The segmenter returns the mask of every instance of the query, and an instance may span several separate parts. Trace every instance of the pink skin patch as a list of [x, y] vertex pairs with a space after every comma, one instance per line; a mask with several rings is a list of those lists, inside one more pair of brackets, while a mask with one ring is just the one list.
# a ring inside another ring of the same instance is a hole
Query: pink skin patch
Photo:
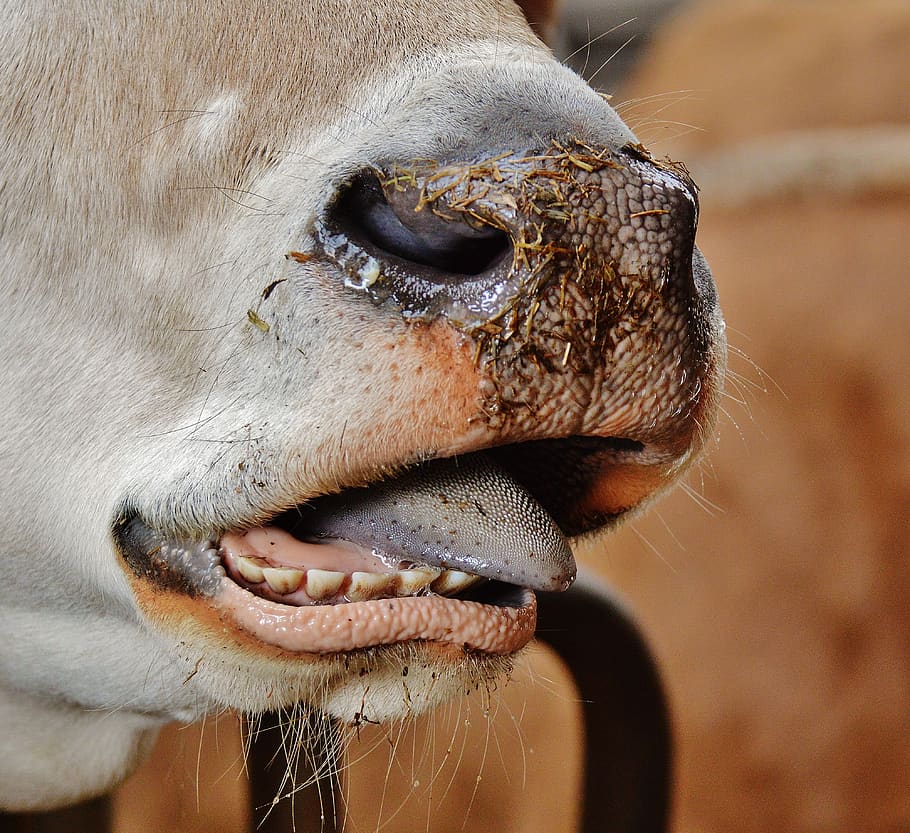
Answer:
[[[311, 543], [300, 541], [283, 530], [273, 527], [261, 527], [242, 534], [230, 533], [221, 540], [222, 558], [232, 578], [224, 578], [214, 602], [229, 620], [263, 642], [293, 652], [325, 654], [414, 640], [442, 642], [491, 654], [508, 655], [520, 649], [533, 637], [536, 624], [536, 599], [531, 591], [525, 589], [523, 603], [517, 607], [501, 607], [432, 594], [324, 604], [313, 603], [302, 590], [283, 597], [285, 604], [260, 584], [255, 594], [241, 586], [243, 579], [237, 575], [237, 558], [259, 558], [273, 565], [301, 570], [326, 570], [349, 573], [395, 573], [397, 565], [386, 562], [381, 556], [347, 542]], [[261, 597], [263, 591], [271, 598]]]

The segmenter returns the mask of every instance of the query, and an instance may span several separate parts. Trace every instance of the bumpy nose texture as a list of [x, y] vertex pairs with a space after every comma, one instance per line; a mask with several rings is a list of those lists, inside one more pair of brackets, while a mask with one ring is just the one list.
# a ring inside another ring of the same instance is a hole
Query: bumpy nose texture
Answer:
[[538, 152], [510, 153], [467, 164], [416, 163], [376, 171], [372, 199], [342, 198], [316, 233], [322, 249], [347, 274], [347, 283], [380, 304], [392, 304], [407, 318], [445, 317], [476, 340], [478, 361], [484, 370], [483, 410], [493, 426], [521, 423], [539, 437], [580, 433], [623, 436], [650, 442], [669, 442], [697, 401], [711, 347], [710, 322], [692, 319], [709, 317], [714, 310], [700, 298], [692, 273], [697, 204], [695, 187], [682, 167], [653, 161], [640, 147], [596, 148], [581, 143], [555, 144]]

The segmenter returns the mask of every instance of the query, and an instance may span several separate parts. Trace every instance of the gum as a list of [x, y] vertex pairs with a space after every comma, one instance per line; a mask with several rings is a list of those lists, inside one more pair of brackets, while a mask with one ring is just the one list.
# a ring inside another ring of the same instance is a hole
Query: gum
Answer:
[[299, 540], [281, 528], [268, 526], [255, 528], [243, 533], [229, 533], [223, 536], [220, 542], [221, 549], [233, 556], [256, 557], [265, 559], [274, 565], [304, 569], [319, 569], [350, 573], [355, 571], [372, 572], [394, 572], [394, 568], [385, 563], [379, 556], [364, 548], [343, 540], [336, 540], [314, 543]]

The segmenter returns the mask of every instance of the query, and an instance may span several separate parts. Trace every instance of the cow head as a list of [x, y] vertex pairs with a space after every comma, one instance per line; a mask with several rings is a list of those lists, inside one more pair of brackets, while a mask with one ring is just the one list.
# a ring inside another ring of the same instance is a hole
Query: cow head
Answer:
[[375, 4], [224, 1], [157, 10], [153, 3], [81, 4], [78, 11], [29, 1], [6, 9], [2, 90], [5, 386], [4, 572], [0, 614], [14, 636], [0, 657], [0, 712], [10, 729], [0, 801], [14, 808], [61, 803], [108, 786], [123, 775], [161, 721], [194, 719], [226, 707], [257, 711], [302, 701], [345, 719], [380, 719], [424, 708], [492, 678], [533, 635], [536, 591], [564, 590], [575, 574], [566, 539], [614, 524], [669, 486], [704, 447], [723, 369], [722, 328], [709, 272], [694, 244], [698, 197], [684, 167], [654, 160], [601, 97], [551, 56], [510, 2], [400, 0]]

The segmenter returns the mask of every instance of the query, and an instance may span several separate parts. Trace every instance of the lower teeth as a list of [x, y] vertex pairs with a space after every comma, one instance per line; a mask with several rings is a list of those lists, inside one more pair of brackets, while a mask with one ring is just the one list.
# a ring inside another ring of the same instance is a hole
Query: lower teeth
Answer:
[[234, 572], [246, 583], [271, 595], [283, 597], [282, 602], [296, 605], [366, 601], [385, 598], [403, 597], [435, 593], [439, 595], [450, 596], [460, 593], [484, 579], [478, 576], [458, 571], [423, 566], [387, 573], [359, 571], [348, 573], [319, 569], [300, 570], [295, 568], [275, 567], [264, 559], [256, 557], [236, 556], [226, 559]]

